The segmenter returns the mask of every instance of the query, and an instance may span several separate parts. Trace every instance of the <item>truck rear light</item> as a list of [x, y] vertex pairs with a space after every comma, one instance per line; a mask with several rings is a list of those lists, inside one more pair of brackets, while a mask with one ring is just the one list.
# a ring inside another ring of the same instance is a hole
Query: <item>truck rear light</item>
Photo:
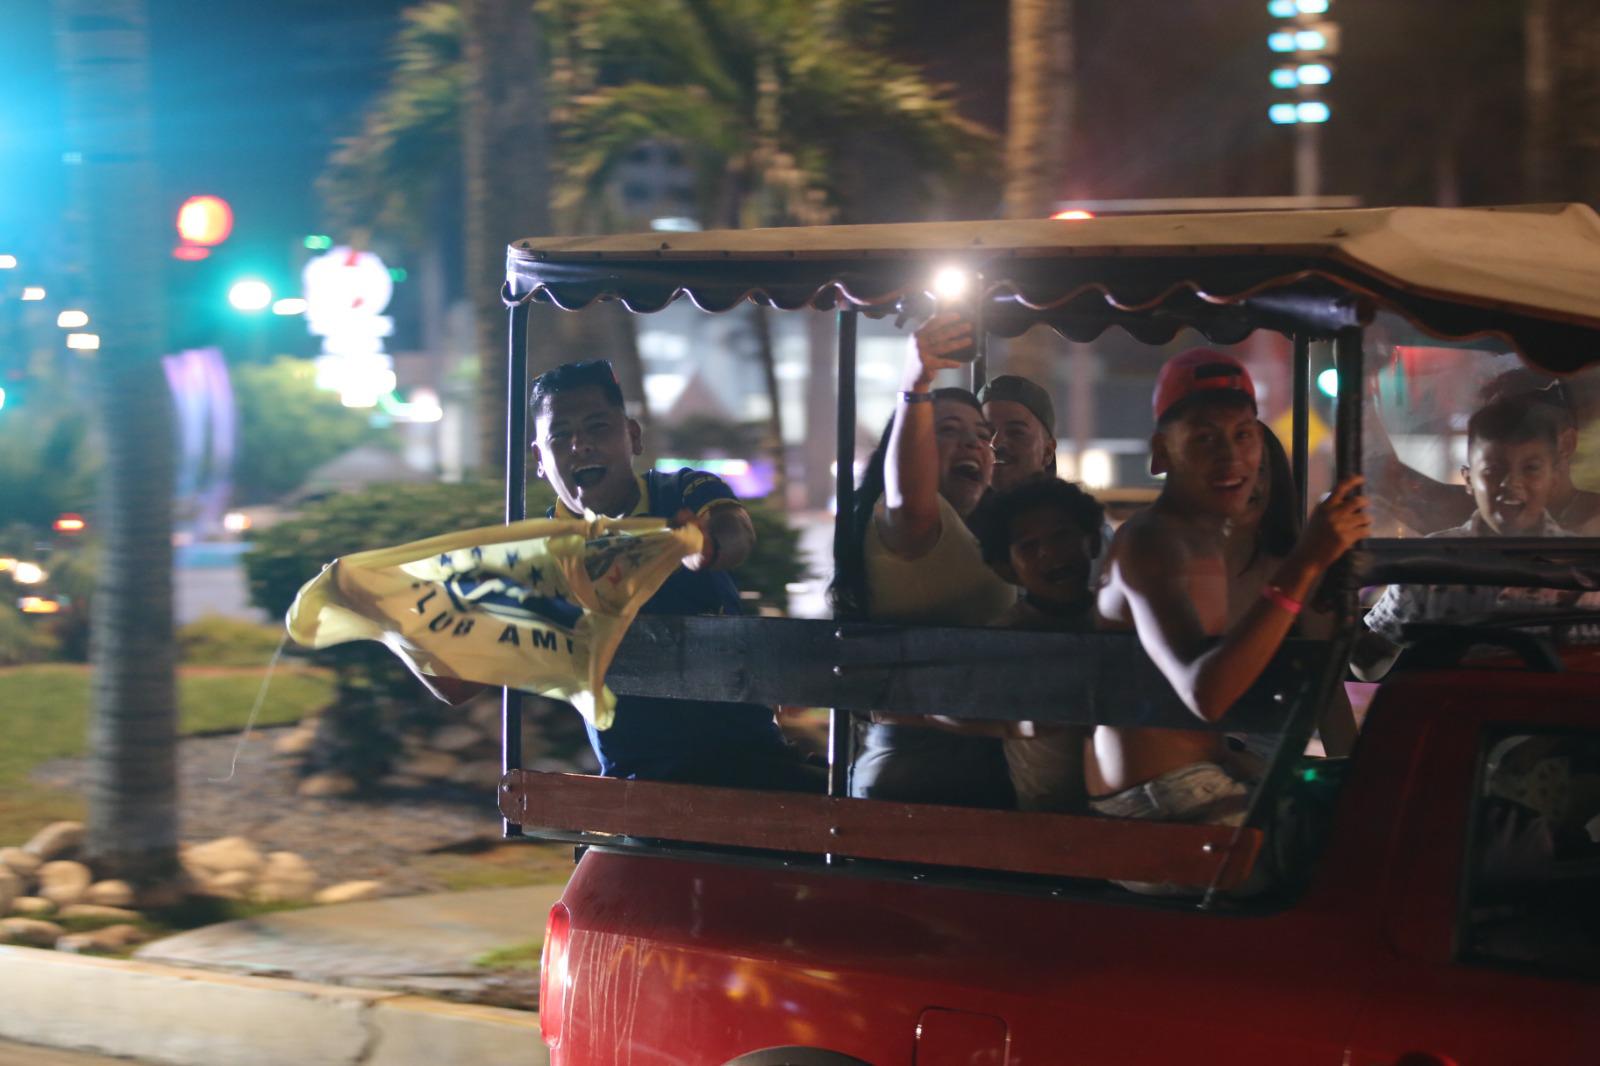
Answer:
[[570, 935], [570, 914], [564, 903], [558, 902], [550, 910], [541, 957], [539, 1014], [542, 1039], [552, 1049], [559, 1047], [563, 1029], [566, 991], [568, 985], [567, 960]]

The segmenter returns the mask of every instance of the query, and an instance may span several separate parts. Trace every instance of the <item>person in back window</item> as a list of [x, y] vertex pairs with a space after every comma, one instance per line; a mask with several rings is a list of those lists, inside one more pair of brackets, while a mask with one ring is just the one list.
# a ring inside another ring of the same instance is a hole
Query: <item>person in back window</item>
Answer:
[[[1560, 422], [1546, 405], [1519, 398], [1499, 399], [1476, 412], [1468, 421], [1468, 461], [1461, 471], [1473, 512], [1463, 524], [1429, 535], [1435, 537], [1557, 536], [1565, 534], [1547, 509], [1558, 480]], [[1364, 619], [1368, 631], [1358, 642], [1352, 654], [1352, 671], [1363, 680], [1376, 681], [1385, 675], [1403, 650], [1406, 623], [1468, 621], [1500, 611], [1523, 613], [1550, 599], [1538, 592], [1486, 586], [1391, 585]]]
[[[531, 404], [536, 436], [534, 455], [537, 470], [558, 496], [548, 516], [576, 517], [587, 511], [612, 517], [649, 516], [698, 524], [705, 538], [703, 552], [687, 558], [643, 607], [640, 614], [740, 614], [739, 592], [727, 572], [748, 557], [756, 536], [749, 516], [727, 485], [712, 474], [683, 467], [675, 473], [633, 472], [633, 457], [642, 453], [642, 427], [626, 414], [621, 390], [608, 361], [566, 364], [540, 376], [533, 385]], [[602, 731], [588, 725], [589, 738], [605, 776], [792, 790], [822, 790], [826, 772], [808, 764], [782, 739], [770, 707], [641, 696], [620, 696], [611, 728]]]
[[[1578, 442], [1578, 424], [1568, 386], [1561, 380], [1523, 366], [1500, 373], [1483, 384], [1479, 390], [1480, 408], [1488, 408], [1503, 402], [1519, 403], [1536, 410], [1553, 422], [1556, 439], [1556, 458], [1551, 472], [1547, 508], [1554, 522], [1569, 533], [1585, 536], [1600, 536], [1600, 493], [1580, 488], [1573, 482], [1572, 469]], [[1385, 488], [1383, 504], [1411, 529], [1431, 532], [1449, 524], [1470, 521], [1474, 502], [1460, 492], [1459, 486], [1435, 480], [1404, 465], [1395, 452], [1375, 403], [1375, 377], [1368, 393], [1368, 411], [1375, 451], [1366, 459], [1374, 480]]]
[[[1151, 441], [1152, 471], [1167, 476], [1159, 499], [1124, 523], [1112, 545], [1097, 606], [1103, 627], [1135, 630], [1144, 649], [1191, 711], [1208, 722], [1219, 721], [1268, 666], [1324, 572], [1371, 527], [1357, 477], [1347, 478], [1315, 509], [1299, 539], [1253, 596], [1244, 592], [1226, 565], [1232, 523], [1247, 515], [1261, 462], [1262, 443], [1252, 382], [1246, 368], [1233, 357], [1208, 349], [1192, 349], [1169, 360], [1159, 373], [1152, 402], [1157, 427]], [[1238, 825], [1247, 807], [1247, 785], [1225, 769], [1226, 748], [1219, 734], [1201, 730], [1132, 729], [1101, 726], [1095, 730], [1085, 772], [1091, 805], [1100, 814]], [[1167, 886], [1141, 886], [1141, 890], [1168, 891]]]

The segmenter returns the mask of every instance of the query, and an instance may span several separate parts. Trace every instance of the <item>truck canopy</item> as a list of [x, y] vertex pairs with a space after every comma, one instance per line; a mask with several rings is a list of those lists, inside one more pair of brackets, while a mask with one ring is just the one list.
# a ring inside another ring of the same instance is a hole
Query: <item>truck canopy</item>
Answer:
[[1318, 211], [1106, 217], [1083, 220], [971, 221], [525, 239], [508, 247], [506, 299], [513, 303], [536, 299], [573, 311], [601, 298], [619, 300], [633, 312], [652, 312], [685, 295], [704, 311], [726, 311], [746, 300], [787, 310], [845, 308], [881, 313], [927, 286], [932, 266], [950, 262], [981, 272], [990, 302], [984, 313], [991, 331], [1014, 336], [1041, 319], [1074, 340], [1087, 340], [1118, 324], [1146, 343], [1163, 343], [1188, 326], [1221, 344], [1237, 341], [1257, 327], [1322, 336], [1367, 322], [1376, 308], [1390, 308], [1430, 335], [1449, 340], [1501, 337], [1533, 364], [1555, 372], [1573, 372], [1600, 358], [1600, 216], [1583, 204], [1460, 209], [1406, 207]]

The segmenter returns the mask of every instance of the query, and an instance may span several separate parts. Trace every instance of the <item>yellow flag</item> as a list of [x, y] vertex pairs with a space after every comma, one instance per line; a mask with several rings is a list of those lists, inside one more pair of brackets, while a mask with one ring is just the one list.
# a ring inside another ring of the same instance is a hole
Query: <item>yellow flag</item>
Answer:
[[600, 730], [610, 727], [616, 702], [603, 683], [612, 655], [636, 613], [686, 556], [701, 551], [702, 535], [694, 525], [669, 530], [661, 519], [613, 519], [588, 516], [582, 519], [540, 519], [447, 534], [396, 547], [366, 551], [338, 558], [300, 590], [286, 617], [289, 634], [298, 644], [317, 649], [360, 639], [380, 640], [419, 674], [506, 686], [569, 701]]

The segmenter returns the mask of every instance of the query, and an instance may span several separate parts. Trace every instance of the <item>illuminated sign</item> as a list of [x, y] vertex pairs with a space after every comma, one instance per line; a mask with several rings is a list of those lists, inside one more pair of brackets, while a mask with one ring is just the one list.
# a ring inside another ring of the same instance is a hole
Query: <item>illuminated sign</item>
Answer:
[[378, 255], [337, 245], [307, 263], [301, 275], [305, 303], [304, 314], [309, 332], [322, 338], [322, 351], [315, 361], [318, 387], [338, 392], [342, 403], [351, 407], [373, 407], [394, 389], [396, 383], [391, 356], [384, 352], [383, 339], [392, 333], [394, 321], [383, 313], [392, 298], [394, 280]]

